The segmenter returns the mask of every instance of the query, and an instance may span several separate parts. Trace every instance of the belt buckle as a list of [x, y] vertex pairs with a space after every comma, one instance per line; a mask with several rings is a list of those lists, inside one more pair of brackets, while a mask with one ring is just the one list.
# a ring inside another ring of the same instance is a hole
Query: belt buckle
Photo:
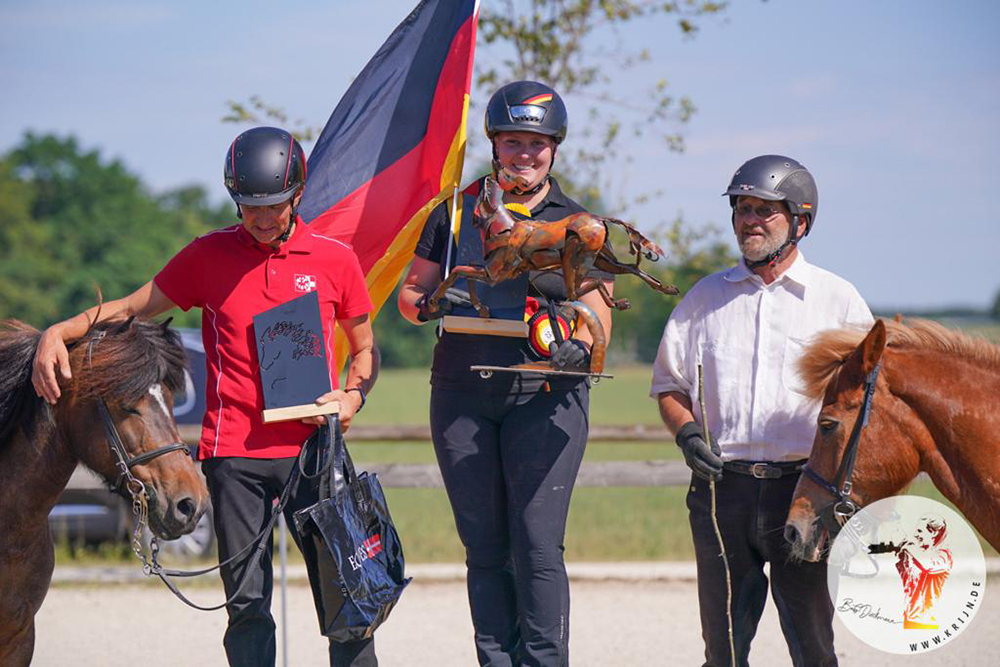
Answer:
[[772, 472], [770, 467], [767, 463], [761, 462], [752, 464], [751, 469], [751, 474], [754, 478], [761, 479], [770, 479], [780, 477], [780, 471], [777, 471], [777, 476]]

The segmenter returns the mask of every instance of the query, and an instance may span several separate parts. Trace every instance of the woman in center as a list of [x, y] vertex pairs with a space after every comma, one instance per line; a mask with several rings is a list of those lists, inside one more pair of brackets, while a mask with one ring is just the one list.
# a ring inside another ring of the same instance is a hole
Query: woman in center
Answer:
[[[468, 369], [473, 365], [507, 366], [544, 359], [565, 370], [588, 371], [591, 339], [585, 326], [549, 351], [522, 338], [442, 332], [435, 347], [431, 377], [430, 424], [436, 455], [454, 514], [457, 530], [466, 552], [468, 590], [479, 663], [495, 667], [568, 665], [569, 587], [563, 559], [565, 526], [572, 492], [588, 436], [589, 386], [585, 377], [497, 372], [487, 379]], [[494, 167], [520, 177], [518, 187], [503, 196], [514, 217], [553, 222], [585, 209], [564, 194], [550, 172], [558, 147], [567, 134], [567, 109], [558, 94], [545, 84], [521, 80], [500, 88], [490, 99], [486, 113], [486, 133], [492, 144]], [[458, 253], [450, 233], [451, 200], [441, 203], [429, 216], [398, 299], [399, 310], [408, 321], [421, 325], [469, 304], [467, 294], [452, 288], [433, 313], [425, 302], [454, 266]], [[529, 277], [527, 313], [537, 309], [544, 321], [548, 303], [566, 300], [565, 286], [560, 272], [532, 272]], [[596, 313], [610, 339], [611, 311], [595, 290], [580, 299]], [[471, 224], [471, 212], [482, 178], [462, 196], [462, 225]], [[588, 277], [600, 279], [612, 293], [613, 276], [592, 270]]]

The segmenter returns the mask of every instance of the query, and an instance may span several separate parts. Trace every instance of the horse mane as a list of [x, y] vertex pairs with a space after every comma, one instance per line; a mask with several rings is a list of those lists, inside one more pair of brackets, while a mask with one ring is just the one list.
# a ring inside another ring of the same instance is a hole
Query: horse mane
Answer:
[[0, 321], [0, 445], [6, 442], [15, 425], [33, 420], [36, 407], [40, 400], [35, 396], [31, 383], [32, 360], [41, 334], [31, 326], [16, 320]]
[[[1000, 369], [1000, 347], [983, 338], [975, 337], [947, 328], [936, 322], [923, 319], [911, 319], [904, 324], [891, 320], [883, 319], [887, 332], [887, 347], [897, 349], [928, 350], [962, 358], [989, 367]], [[806, 385], [806, 393], [813, 398], [822, 399], [829, 384], [836, 380], [844, 363], [869, 332], [853, 328], [823, 331], [812, 340], [799, 362], [799, 372]]]
[[[63, 390], [73, 394], [76, 401], [99, 398], [123, 405], [136, 404], [153, 384], [164, 383], [173, 393], [183, 389], [186, 356], [178, 333], [163, 325], [135, 319], [123, 321], [107, 321], [96, 324], [80, 339], [69, 345], [72, 379], [68, 382], [60, 378]], [[16, 320], [0, 321], [0, 444], [4, 443], [15, 426], [30, 423], [42, 402], [35, 394], [31, 382], [32, 362], [41, 334], [37, 329]]]
[[183, 389], [186, 358], [179, 334], [165, 325], [131, 318], [125, 321], [105, 321], [93, 326], [85, 336], [71, 345], [70, 353], [73, 376], [71, 390], [78, 399], [101, 398], [126, 405], [136, 404], [151, 386], [163, 382], [173, 393]]

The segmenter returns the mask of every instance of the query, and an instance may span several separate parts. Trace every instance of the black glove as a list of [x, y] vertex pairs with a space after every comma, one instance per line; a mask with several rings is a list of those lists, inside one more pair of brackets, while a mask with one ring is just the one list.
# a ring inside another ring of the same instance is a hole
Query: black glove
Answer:
[[711, 447], [705, 442], [702, 429], [696, 422], [692, 421], [683, 425], [676, 434], [676, 441], [683, 453], [686, 463], [698, 477], [706, 480], [713, 479], [722, 479], [722, 467], [721, 450], [714, 438], [710, 434]]
[[428, 300], [430, 295], [426, 294], [420, 297], [416, 303], [418, 310], [418, 321], [425, 322], [440, 318], [451, 313], [456, 306], [468, 308], [472, 307], [472, 303], [468, 291], [452, 287], [447, 289], [438, 303], [438, 309], [431, 313], [428, 308]]
[[568, 339], [558, 343], [550, 343], [550, 365], [559, 370], [588, 372], [590, 368], [590, 351], [584, 342], [574, 339]]

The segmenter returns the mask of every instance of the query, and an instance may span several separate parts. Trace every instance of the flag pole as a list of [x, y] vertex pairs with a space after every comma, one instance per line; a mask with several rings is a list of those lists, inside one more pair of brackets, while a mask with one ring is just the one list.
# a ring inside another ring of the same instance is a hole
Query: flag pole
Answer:
[[[459, 195], [460, 181], [460, 177], [456, 182], [452, 197], [452, 203], [450, 215], [450, 233], [446, 251], [444, 279], [446, 280], [451, 270], [451, 263], [452, 249], [453, 245], [457, 247], [458, 232], [460, 224], [460, 220], [456, 220], [457, 214], [457, 203]], [[443, 319], [439, 319], [437, 326], [438, 330], [437, 333], [440, 338], [443, 331]]]

